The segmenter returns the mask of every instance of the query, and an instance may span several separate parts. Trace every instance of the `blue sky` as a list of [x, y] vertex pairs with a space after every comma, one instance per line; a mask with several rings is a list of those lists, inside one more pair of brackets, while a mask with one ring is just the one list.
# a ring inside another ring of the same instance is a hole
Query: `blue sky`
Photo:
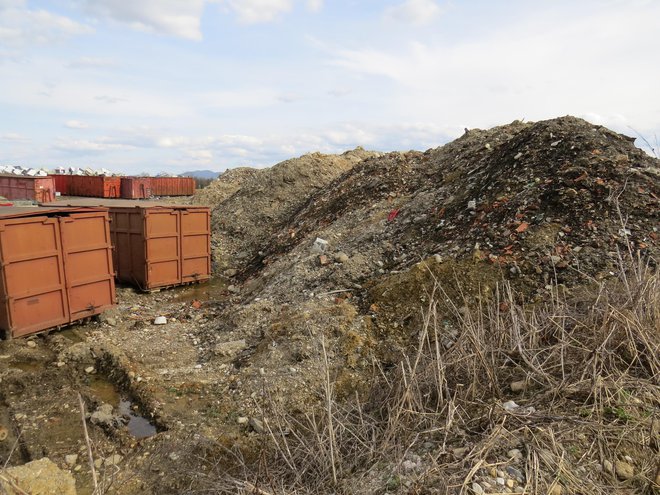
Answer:
[[311, 151], [338, 152], [358, 146], [382, 151], [432, 148], [460, 135], [465, 127], [489, 127], [518, 119], [535, 120], [573, 114], [633, 135], [632, 127], [653, 142], [660, 133], [660, 63], [660, 2], [647, 0], [553, 1], [327, 0], [0, 0], [0, 163], [51, 167], [62, 165], [102, 167], [129, 173], [189, 170], [207, 168], [219, 171], [240, 165], [264, 166]]

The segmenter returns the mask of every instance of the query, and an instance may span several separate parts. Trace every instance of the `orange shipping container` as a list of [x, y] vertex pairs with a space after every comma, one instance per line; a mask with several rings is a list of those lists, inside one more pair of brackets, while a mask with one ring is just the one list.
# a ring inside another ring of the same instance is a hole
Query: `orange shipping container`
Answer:
[[151, 187], [151, 178], [147, 177], [121, 177], [121, 198], [126, 199], [146, 199], [152, 196]]
[[120, 198], [121, 177], [93, 176], [83, 176], [71, 175], [69, 181], [69, 194], [73, 196], [80, 196], [106, 198]]
[[195, 194], [195, 180], [191, 177], [151, 177], [151, 191], [154, 196], [190, 196]]
[[103, 206], [109, 209], [111, 221], [110, 227], [117, 280], [132, 284], [146, 291], [164, 287], [205, 281], [209, 279], [211, 274], [210, 239], [210, 211], [208, 207], [182, 205], [173, 205], [146, 201], [81, 199], [51, 203], [45, 206], [57, 205], [82, 206]]
[[38, 202], [44, 202], [53, 201], [55, 197], [55, 185], [52, 177], [34, 177], [10, 175], [0, 175], [0, 195], [10, 200], [30, 200]]
[[56, 327], [67, 325], [78, 320], [99, 314], [116, 303], [109, 226], [108, 210], [97, 208], [24, 208], [8, 207], [0, 210], [0, 327], [8, 338], [23, 336]]
[[71, 175], [61, 174], [53, 174], [48, 176], [53, 178], [55, 186], [55, 191], [60, 193], [62, 195], [69, 195], [69, 186]]

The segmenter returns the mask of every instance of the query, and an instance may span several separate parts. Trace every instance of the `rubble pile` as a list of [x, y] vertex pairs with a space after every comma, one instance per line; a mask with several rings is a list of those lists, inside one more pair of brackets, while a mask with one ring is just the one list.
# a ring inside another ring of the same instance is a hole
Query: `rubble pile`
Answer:
[[325, 188], [331, 181], [363, 160], [378, 154], [358, 148], [340, 155], [326, 155], [314, 153], [285, 161], [267, 169], [257, 169], [241, 168], [225, 172], [195, 198], [195, 202], [215, 207], [213, 213], [214, 244], [217, 262], [226, 269], [232, 269], [244, 264], [255, 256], [272, 238], [298, 209], [312, 196]]

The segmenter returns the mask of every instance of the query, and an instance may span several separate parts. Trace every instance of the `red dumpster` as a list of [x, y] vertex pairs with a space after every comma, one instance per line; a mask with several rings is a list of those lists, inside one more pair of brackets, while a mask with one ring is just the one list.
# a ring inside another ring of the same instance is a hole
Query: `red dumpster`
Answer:
[[118, 280], [132, 284], [143, 290], [147, 291], [163, 287], [206, 281], [210, 278], [211, 270], [210, 247], [210, 209], [206, 207], [186, 205], [175, 205], [150, 201], [106, 199], [76, 199], [56, 202], [43, 206], [101, 206], [109, 209], [111, 221], [110, 226], [116, 274]]
[[121, 177], [121, 198], [126, 199], [145, 199], [151, 197], [151, 178], [147, 177]]
[[10, 200], [30, 200], [38, 202], [44, 202], [53, 201], [55, 197], [55, 185], [52, 177], [34, 177], [10, 175], [0, 175], [0, 195]]
[[121, 177], [93, 176], [82, 176], [72, 175], [70, 179], [69, 188], [70, 195], [75, 196], [83, 196], [105, 198], [120, 198], [121, 181]]
[[99, 314], [116, 303], [108, 211], [102, 208], [7, 207], [0, 209], [0, 328], [8, 338], [18, 337], [69, 324], [82, 319]]
[[60, 193], [62, 195], [69, 195], [69, 187], [71, 175], [61, 174], [52, 174], [48, 176], [53, 178], [55, 186], [55, 191]]
[[153, 177], [151, 180], [151, 191], [154, 196], [192, 196], [195, 192], [195, 180], [191, 177]]

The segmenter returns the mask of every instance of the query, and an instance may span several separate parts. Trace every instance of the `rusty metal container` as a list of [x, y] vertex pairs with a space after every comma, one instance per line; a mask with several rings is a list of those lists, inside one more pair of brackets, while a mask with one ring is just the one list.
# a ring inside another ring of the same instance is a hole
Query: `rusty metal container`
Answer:
[[151, 178], [147, 177], [121, 177], [121, 198], [126, 199], [146, 199], [151, 197]]
[[210, 209], [206, 207], [185, 205], [175, 205], [148, 201], [79, 199], [55, 202], [44, 206], [67, 205], [74, 207], [91, 206], [102, 206], [109, 209], [111, 221], [110, 226], [116, 275], [118, 280], [132, 284], [145, 291], [172, 286], [209, 280], [211, 273], [210, 242]]
[[0, 209], [0, 327], [8, 338], [18, 337], [69, 324], [82, 319], [99, 314], [116, 303], [108, 211], [101, 208], [31, 208], [7, 207]]
[[69, 187], [71, 175], [61, 174], [52, 174], [48, 176], [53, 178], [55, 186], [55, 191], [60, 193], [62, 195], [70, 195]]
[[191, 177], [151, 177], [151, 191], [154, 196], [190, 196], [195, 194], [195, 180]]
[[93, 176], [83, 176], [71, 175], [69, 183], [69, 194], [73, 196], [83, 196], [105, 198], [119, 198], [121, 191], [121, 177]]
[[30, 200], [38, 202], [46, 202], [55, 200], [55, 185], [52, 177], [33, 177], [10, 175], [0, 175], [0, 195], [11, 200]]

